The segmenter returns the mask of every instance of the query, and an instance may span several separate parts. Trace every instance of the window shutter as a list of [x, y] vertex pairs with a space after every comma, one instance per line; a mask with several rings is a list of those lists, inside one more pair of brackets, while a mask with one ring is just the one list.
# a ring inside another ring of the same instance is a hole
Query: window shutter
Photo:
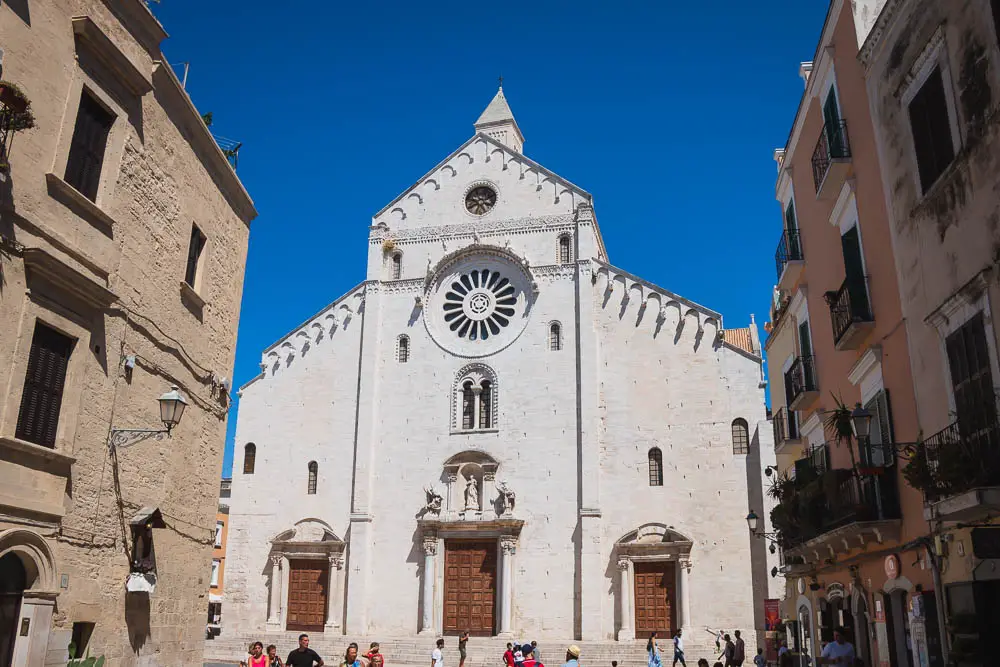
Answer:
[[115, 117], [84, 90], [81, 98], [67, 162], [65, 180], [90, 200], [96, 201], [107, 139]]
[[192, 225], [192, 229], [189, 244], [189, 250], [185, 275], [185, 281], [189, 286], [194, 287], [197, 275], [198, 263], [205, 245], [206, 240], [204, 236], [196, 225]]
[[54, 448], [68, 361], [75, 341], [38, 322], [33, 335], [16, 430], [16, 438]]
[[937, 67], [931, 74], [910, 103], [909, 108], [910, 121], [922, 190], [926, 192], [942, 173], [954, 157], [948, 109], [940, 67]]
[[983, 318], [982, 313], [978, 313], [965, 324], [946, 339], [946, 346], [951, 374], [958, 420], [963, 433], [967, 433], [991, 426], [996, 422], [997, 412]]

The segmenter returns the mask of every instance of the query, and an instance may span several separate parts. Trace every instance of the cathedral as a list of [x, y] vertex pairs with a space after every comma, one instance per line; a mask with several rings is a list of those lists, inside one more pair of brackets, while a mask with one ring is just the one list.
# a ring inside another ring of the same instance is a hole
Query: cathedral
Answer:
[[761, 347], [756, 328], [725, 329], [721, 314], [610, 264], [590, 193], [525, 156], [523, 135], [501, 88], [475, 123], [475, 134], [372, 217], [365, 279], [262, 352], [261, 373], [240, 389], [230, 511], [223, 626], [255, 631], [265, 642], [270, 633], [309, 632], [315, 638], [458, 635], [610, 642], [640, 639], [682, 628], [697, 641], [715, 641], [706, 631], [742, 629], [749, 649], [763, 638], [763, 605], [772, 565], [764, 541], [748, 531], [748, 510], [767, 517], [761, 482], [774, 450], [765, 405]]

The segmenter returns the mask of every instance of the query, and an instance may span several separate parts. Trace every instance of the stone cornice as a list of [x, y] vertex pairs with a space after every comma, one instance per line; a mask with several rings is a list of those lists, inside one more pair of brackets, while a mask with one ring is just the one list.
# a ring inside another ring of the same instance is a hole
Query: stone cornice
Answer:
[[460, 224], [410, 229], [390, 230], [386, 225], [374, 225], [370, 227], [369, 241], [371, 245], [380, 244], [387, 239], [391, 239], [398, 244], [409, 244], [430, 241], [441, 241], [471, 238], [475, 236], [509, 236], [513, 234], [541, 231], [551, 231], [572, 230], [575, 222], [575, 214], [560, 214], [562, 215], [517, 218], [497, 221], [495, 220], [468, 222]]
[[603, 261], [594, 259], [595, 269], [595, 277], [603, 269], [609, 276], [609, 285], [613, 284], [614, 277], [622, 277], [633, 284], [628, 287], [639, 286], [645, 299], [650, 294], [659, 294], [661, 303], [673, 301], [696, 311], [718, 322], [721, 330], [722, 322], [722, 314], [707, 308], [632, 274], [617, 268]]
[[859, 52], [858, 59], [863, 68], [867, 71], [870, 66], [875, 50], [881, 46], [883, 38], [887, 30], [895, 21], [898, 12], [904, 0], [887, 0]]
[[109, 36], [88, 16], [78, 16], [72, 18], [72, 25], [74, 34], [91, 47], [93, 51], [128, 88], [135, 94], [140, 97], [151, 90], [153, 86], [149, 73], [141, 71], [119, 48]]

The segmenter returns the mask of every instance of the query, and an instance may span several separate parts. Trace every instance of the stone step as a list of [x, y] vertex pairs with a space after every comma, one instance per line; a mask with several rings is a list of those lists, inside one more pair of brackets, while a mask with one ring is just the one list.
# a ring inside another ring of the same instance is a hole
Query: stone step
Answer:
[[[363, 653], [372, 641], [377, 639], [389, 667], [426, 667], [436, 639], [433, 635], [413, 637], [385, 638], [354, 637], [345, 635], [326, 636], [320, 633], [310, 635], [310, 646], [331, 664], [339, 661], [347, 645], [352, 641], [357, 642]], [[576, 643], [582, 650], [581, 662], [588, 667], [602, 665], [609, 667], [612, 660], [617, 660], [620, 667], [647, 667], [646, 640], [604, 641], [582, 641], [547, 638], [537, 638], [544, 663], [552, 667], [564, 663], [565, 647]], [[221, 635], [205, 642], [205, 662], [233, 663], [243, 659], [251, 642], [258, 640], [266, 645], [275, 644], [283, 657], [297, 645], [298, 632], [272, 632], [256, 634], [236, 632], [228, 632], [224, 629]], [[495, 637], [485, 638], [474, 637], [469, 640], [466, 667], [501, 667], [502, 655], [509, 640]], [[686, 654], [692, 667], [701, 656], [714, 663], [718, 654], [713, 640], [705, 642], [686, 641]], [[446, 636], [445, 663], [447, 667], [458, 667], [457, 638]], [[662, 657], [665, 663], [673, 662], [668, 638], [661, 646]]]

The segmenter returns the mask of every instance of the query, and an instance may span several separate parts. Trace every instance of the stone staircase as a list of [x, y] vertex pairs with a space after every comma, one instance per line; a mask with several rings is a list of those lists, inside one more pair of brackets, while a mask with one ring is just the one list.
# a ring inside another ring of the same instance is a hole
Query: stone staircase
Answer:
[[[356, 642], [364, 654], [371, 641], [378, 641], [388, 667], [427, 667], [436, 637], [432, 635], [403, 637], [365, 637], [312, 633], [310, 637], [310, 646], [322, 656], [328, 665], [335, 667], [343, 658], [344, 651], [350, 642]], [[537, 640], [545, 667], [559, 667], [565, 660], [565, 648], [573, 643], [581, 648], [581, 667], [611, 667], [611, 660], [618, 660], [618, 667], [647, 667], [646, 640], [611, 641], [577, 641], [524, 635], [519, 641]], [[282, 659], [297, 645], [298, 632], [243, 633], [226, 628], [219, 636], [205, 642], [204, 662], [237, 663], [243, 659], [251, 642], [259, 640], [265, 645], [275, 644]], [[494, 637], [485, 638], [473, 637], [469, 639], [466, 667], [502, 667], [502, 655], [509, 639]], [[697, 641], [685, 640], [686, 657], [689, 667], [695, 667], [698, 659], [704, 657], [712, 664], [718, 655], [713, 639], [706, 634], [704, 640], [696, 636]], [[445, 637], [444, 661], [446, 667], [458, 667], [457, 637]], [[662, 659], [666, 667], [672, 664], [672, 648], [671, 639], [660, 640]]]

